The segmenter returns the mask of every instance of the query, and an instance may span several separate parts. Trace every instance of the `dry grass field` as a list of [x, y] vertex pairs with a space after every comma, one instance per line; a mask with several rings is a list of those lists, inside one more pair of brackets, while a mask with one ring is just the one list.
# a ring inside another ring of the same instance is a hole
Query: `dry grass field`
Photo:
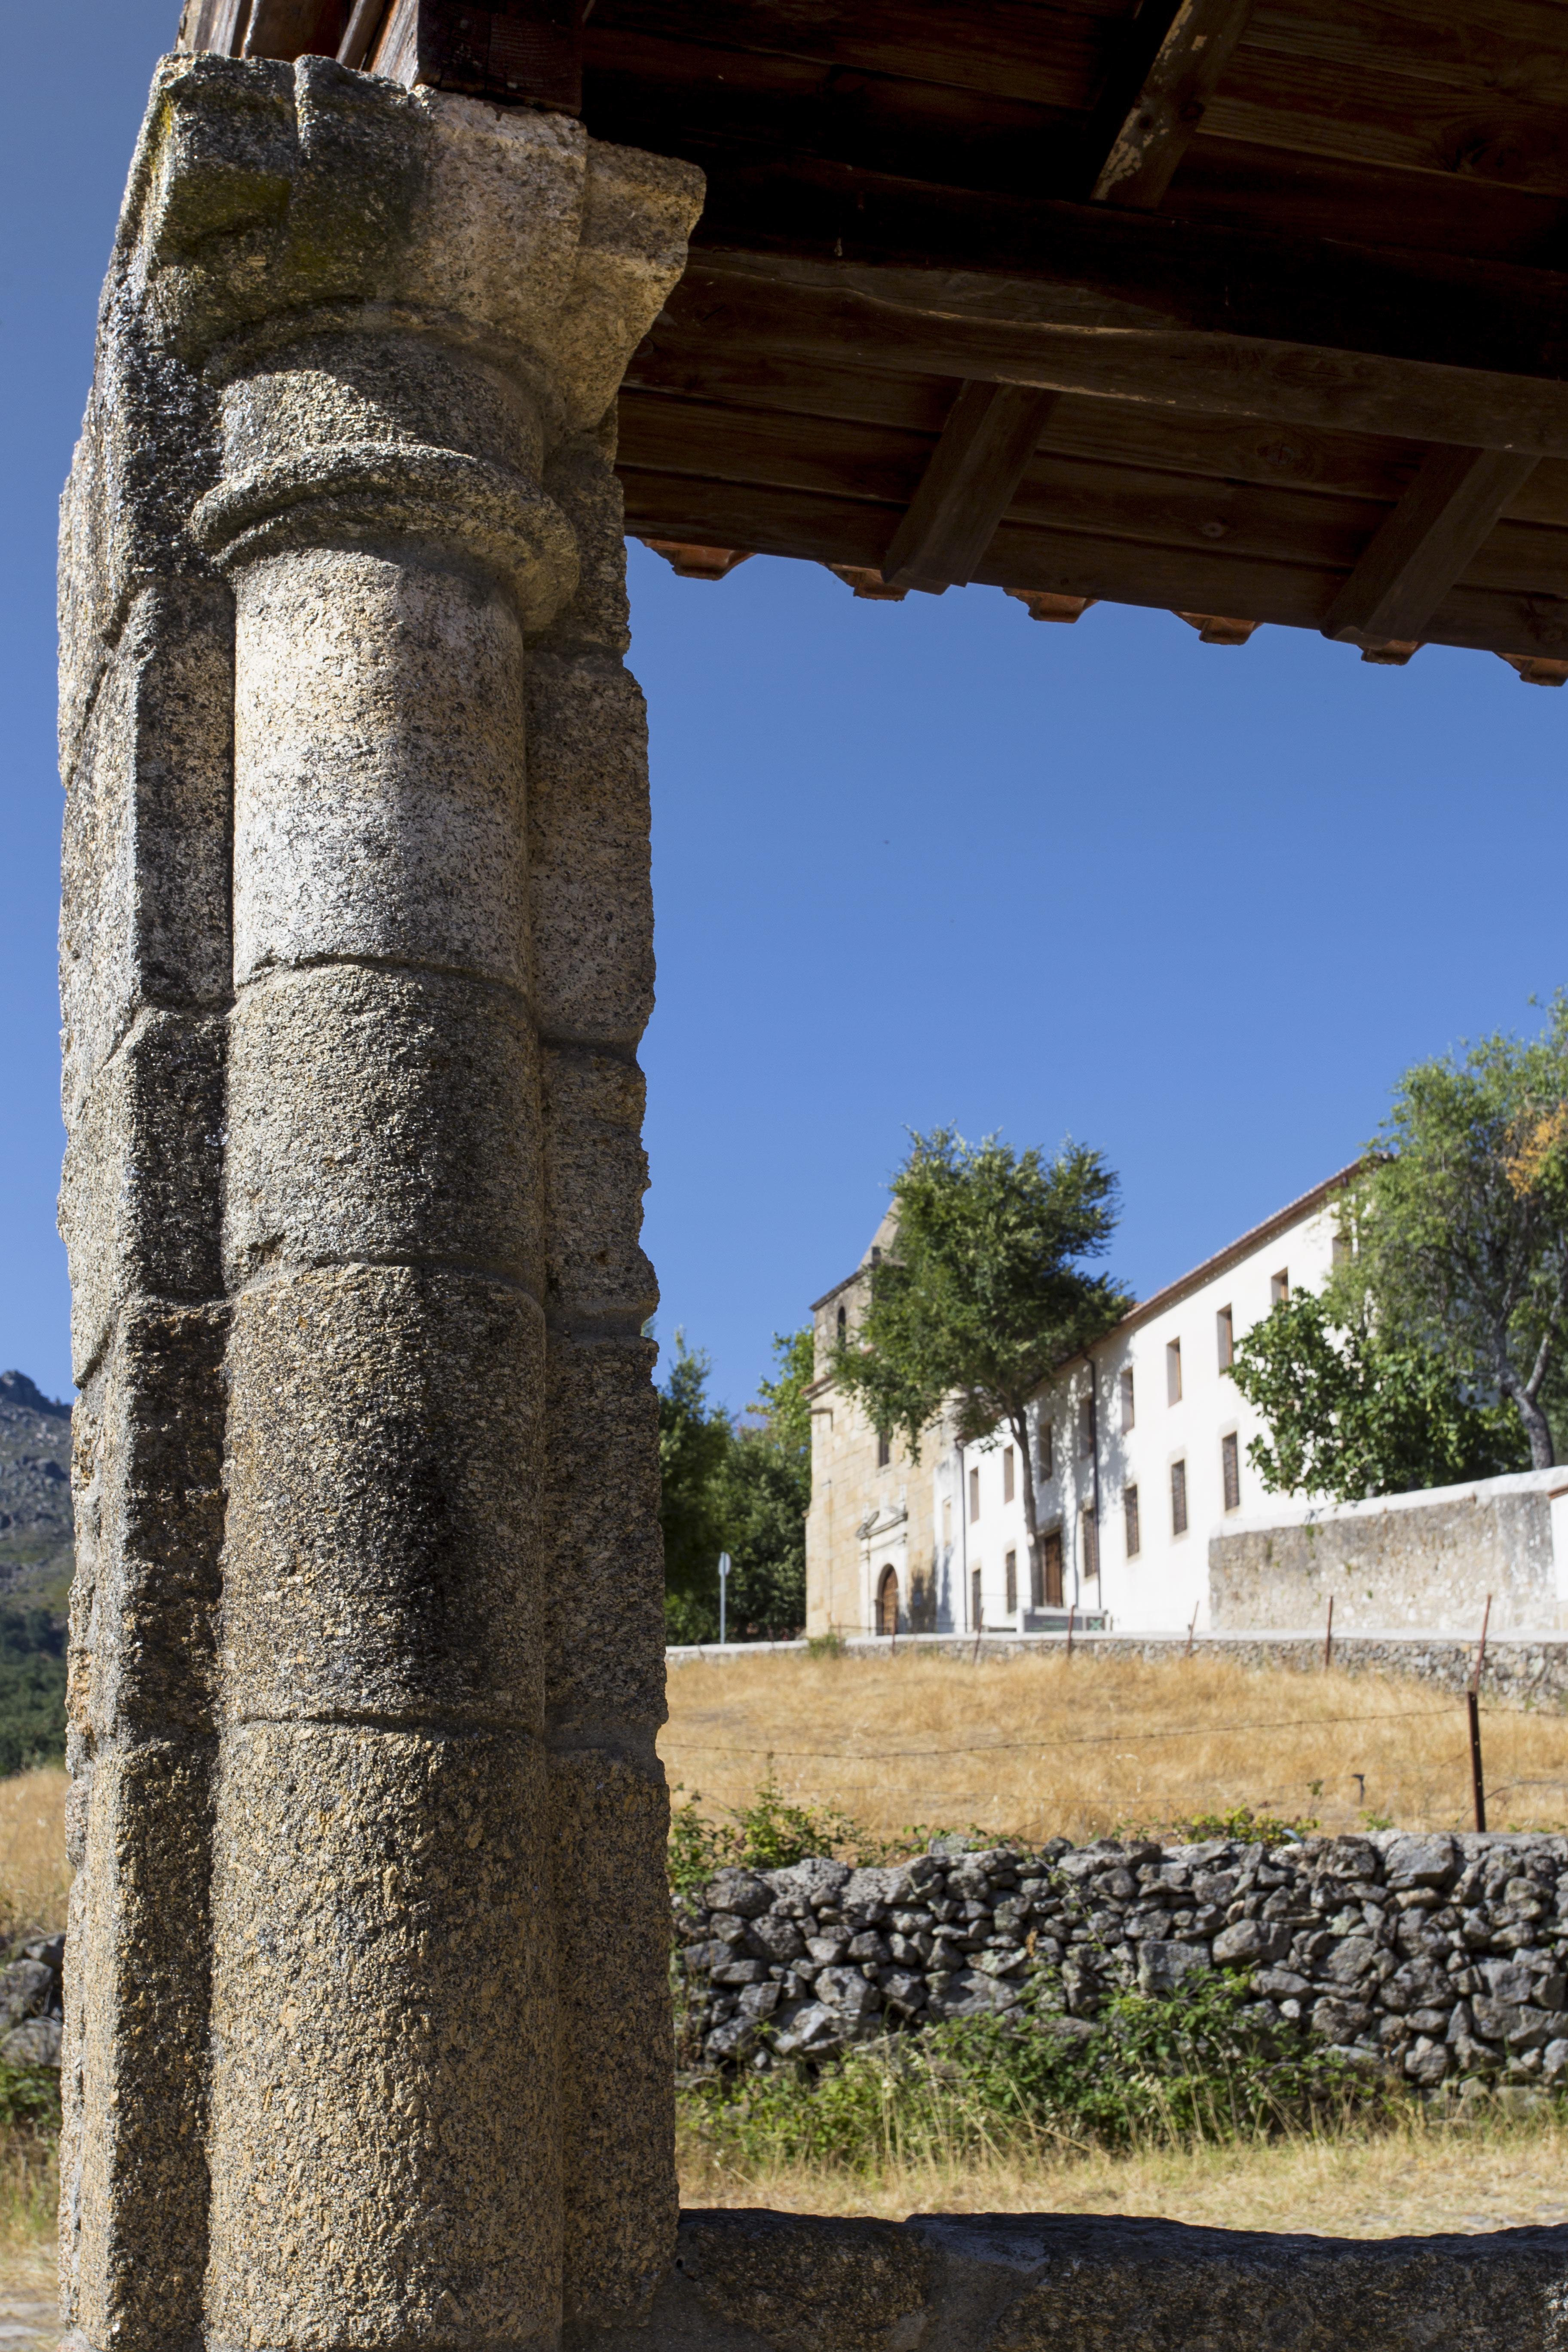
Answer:
[[65, 1853], [64, 1811], [68, 1778], [63, 1769], [53, 1767], [0, 1779], [0, 1932], [32, 1927], [54, 1931], [65, 1926], [69, 1878]]
[[889, 2168], [868, 2179], [841, 2171], [795, 2169], [742, 2173], [719, 2168], [695, 2139], [684, 2135], [679, 2148], [682, 2204], [746, 2206], [898, 2219], [917, 2211], [1079, 2212], [1167, 2218], [1194, 2225], [1360, 2238], [1479, 2232], [1530, 2225], [1568, 2225], [1568, 2126], [1551, 2118], [1463, 2125], [1432, 2119], [1416, 2110], [1404, 2126], [1391, 2130], [1126, 2153], [1098, 2151], [1044, 2153], [1037, 2164], [1008, 2159], [956, 2168]]
[[[1342, 1830], [1385, 1819], [1407, 1827], [1471, 1826], [1468, 1741], [1462, 1701], [1405, 1678], [1248, 1669], [1202, 1656], [1148, 1664], [1037, 1654], [986, 1659], [891, 1652], [819, 1656], [795, 1652], [681, 1665], [669, 1675], [670, 1718], [658, 1743], [671, 1780], [710, 1813], [747, 1801], [770, 1767], [792, 1801], [836, 1804], [883, 1837], [914, 1823], [1038, 1840], [1056, 1833], [1084, 1841], [1119, 1825], [1152, 1828], [1243, 1805]], [[1555, 1829], [1568, 1822], [1568, 1714], [1484, 1707], [1483, 1747], [1492, 1828]]]

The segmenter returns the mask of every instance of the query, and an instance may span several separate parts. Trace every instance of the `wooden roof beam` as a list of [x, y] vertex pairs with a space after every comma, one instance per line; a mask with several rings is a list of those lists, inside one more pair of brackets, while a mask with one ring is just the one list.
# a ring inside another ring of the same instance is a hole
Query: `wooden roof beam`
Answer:
[[[1161, 319], [1153, 301], [1115, 302], [1113, 268], [1100, 276], [1103, 312], [1083, 298], [1096, 276], [1089, 268], [1024, 278], [698, 251], [666, 311], [676, 330], [730, 354], [777, 352], [816, 362], [1028, 385], [1204, 415], [1227, 415], [1417, 441], [1568, 457], [1568, 381], [1551, 373], [1542, 349], [1527, 373], [1452, 362], [1447, 325], [1466, 297], [1458, 284], [1426, 285], [1422, 271], [1392, 265], [1346, 289], [1333, 340], [1281, 336], [1279, 304], [1261, 296], [1248, 332], [1253, 289], [1237, 277], [1226, 291], [1217, 277], [1200, 302], [1191, 299], [1194, 277], [1207, 278], [1202, 238], [1189, 240], [1184, 288], [1172, 288], [1172, 318]], [[1537, 299], [1565, 288], [1558, 273], [1522, 272]], [[1226, 326], [1205, 329], [1210, 296], [1229, 302]], [[1478, 313], [1474, 348], [1495, 352]], [[1212, 257], [1218, 272], [1226, 267], [1223, 240]]]
[[1510, 450], [1439, 446], [1430, 451], [1414, 480], [1367, 547], [1331, 605], [1322, 625], [1325, 635], [1372, 648], [1416, 640], [1534, 470], [1536, 457]]
[[1253, 0], [1179, 0], [1173, 8], [1159, 0], [1147, 0], [1129, 30], [1124, 58], [1114, 68], [1089, 135], [1092, 200], [1131, 209], [1152, 210], [1159, 205], [1204, 115], [1247, 21]]
[[292, 60], [304, 54], [318, 54], [402, 81], [475, 95], [498, 104], [527, 104], [570, 114], [581, 112], [584, 23], [590, 0], [508, 0], [489, 8], [468, 0], [186, 0], [176, 46], [183, 51]]
[[1005, 383], [980, 382], [963, 385], [911, 502], [895, 533], [881, 570], [888, 586], [941, 594], [950, 585], [966, 585], [1008, 508], [1059, 394]]

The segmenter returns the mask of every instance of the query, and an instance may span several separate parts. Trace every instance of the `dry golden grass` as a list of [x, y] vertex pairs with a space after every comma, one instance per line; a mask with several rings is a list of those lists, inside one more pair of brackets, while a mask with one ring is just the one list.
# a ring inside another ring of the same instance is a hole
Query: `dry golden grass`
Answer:
[[868, 2180], [829, 2169], [793, 2168], [745, 2174], [718, 2168], [698, 2141], [685, 2135], [680, 2145], [682, 2202], [895, 2218], [920, 2211], [1072, 2212], [1156, 2216], [1205, 2226], [1361, 2238], [1484, 2231], [1530, 2224], [1568, 2224], [1568, 2126], [1552, 2119], [1464, 2126], [1434, 2120], [1420, 2110], [1396, 2129], [1129, 2154], [1101, 2151], [966, 2167], [889, 2169]]
[[0, 1780], [0, 1928], [35, 1927], [53, 1931], [65, 1927], [69, 1878], [65, 1852], [64, 1811], [68, 1778], [63, 1769], [37, 1769]]
[[[1037, 1654], [972, 1659], [908, 1651], [823, 1656], [794, 1652], [683, 1665], [669, 1675], [670, 1719], [659, 1742], [671, 1779], [711, 1811], [748, 1801], [772, 1761], [781, 1788], [792, 1800], [836, 1803], [883, 1836], [917, 1822], [1039, 1839], [1055, 1833], [1083, 1840], [1121, 1825], [1154, 1826], [1236, 1807], [1318, 1818], [1330, 1830], [1363, 1826], [1368, 1813], [1410, 1827], [1471, 1826], [1468, 1744], [1463, 1701], [1406, 1678], [1249, 1669], [1202, 1655], [1150, 1664]], [[1492, 1828], [1554, 1829], [1568, 1822], [1568, 1714], [1484, 1707], [1484, 1751]]]

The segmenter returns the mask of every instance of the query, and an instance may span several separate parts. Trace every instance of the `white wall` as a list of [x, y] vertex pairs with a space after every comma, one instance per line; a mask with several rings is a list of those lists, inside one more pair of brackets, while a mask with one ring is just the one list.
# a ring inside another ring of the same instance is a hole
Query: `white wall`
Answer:
[[[1285, 1273], [1291, 1291], [1321, 1288], [1331, 1268], [1336, 1212], [1331, 1195], [1242, 1255], [1221, 1254], [1216, 1271], [1172, 1286], [1171, 1303], [1137, 1310], [1093, 1352], [1100, 1511], [1100, 1574], [1097, 1581], [1085, 1579], [1085, 1512], [1093, 1501], [1095, 1463], [1079, 1445], [1079, 1415], [1090, 1390], [1090, 1368], [1079, 1362], [1040, 1396], [1037, 1411], [1052, 1423], [1054, 1475], [1039, 1494], [1040, 1528], [1060, 1524], [1064, 1537], [1064, 1597], [1083, 1614], [1104, 1612], [1117, 1631], [1167, 1631], [1208, 1621], [1208, 1539], [1232, 1517], [1264, 1507], [1268, 1499], [1246, 1455], [1263, 1423], [1220, 1366], [1217, 1317], [1228, 1306], [1237, 1341], [1270, 1310], [1272, 1278]], [[1010, 1439], [967, 1450], [954, 1494], [963, 1496], [967, 1567], [981, 1569], [984, 1624], [996, 1631], [1010, 1623], [1026, 1630], [1030, 1601], [1020, 1464], [1012, 1504], [1004, 1503], [1004, 1457]], [[1227, 1433], [1237, 1439], [1239, 1500], [1233, 1515], [1225, 1510], [1221, 1448]], [[1188, 1525], [1181, 1536], [1173, 1528], [1172, 1468], [1185, 1465]], [[953, 1627], [973, 1630], [969, 1579], [953, 1577]], [[1141, 1543], [1135, 1557], [1127, 1551], [1124, 1499], [1129, 1486], [1138, 1492]], [[1167, 1402], [1167, 1349], [1181, 1343], [1181, 1401]], [[1005, 1608], [1005, 1555], [1017, 1554], [1017, 1608]], [[1134, 1411], [1131, 1429], [1123, 1427], [1120, 1377], [1132, 1373]], [[968, 1518], [968, 1470], [979, 1471], [980, 1516]]]

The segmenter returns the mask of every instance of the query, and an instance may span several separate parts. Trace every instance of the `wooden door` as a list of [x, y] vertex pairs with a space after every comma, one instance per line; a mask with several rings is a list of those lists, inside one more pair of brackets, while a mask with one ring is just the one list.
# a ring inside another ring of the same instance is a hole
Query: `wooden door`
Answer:
[[1045, 1592], [1044, 1599], [1046, 1607], [1058, 1608], [1063, 1606], [1063, 1546], [1060, 1528], [1047, 1532], [1043, 1540]]
[[879, 1635], [895, 1636], [898, 1630], [899, 1591], [896, 1571], [889, 1564], [883, 1570], [879, 1586], [877, 1601], [877, 1630]]

